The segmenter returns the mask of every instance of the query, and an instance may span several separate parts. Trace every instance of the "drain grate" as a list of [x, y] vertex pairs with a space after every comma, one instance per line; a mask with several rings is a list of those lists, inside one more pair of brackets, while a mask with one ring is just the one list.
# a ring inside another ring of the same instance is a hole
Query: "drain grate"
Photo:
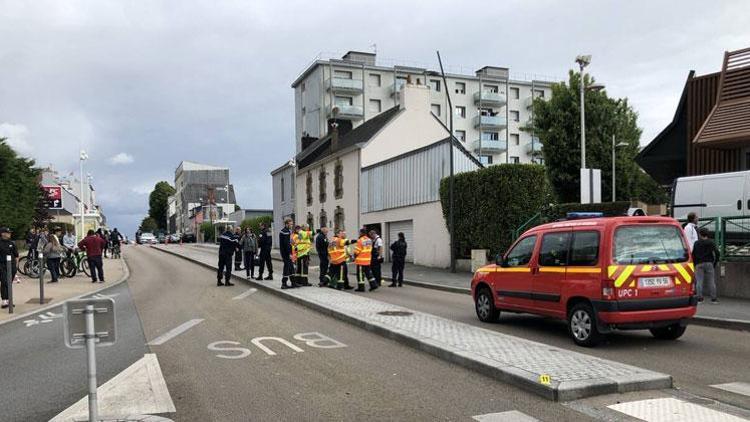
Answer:
[[410, 316], [414, 314], [412, 312], [404, 311], [382, 311], [377, 313], [377, 314], [387, 316]]

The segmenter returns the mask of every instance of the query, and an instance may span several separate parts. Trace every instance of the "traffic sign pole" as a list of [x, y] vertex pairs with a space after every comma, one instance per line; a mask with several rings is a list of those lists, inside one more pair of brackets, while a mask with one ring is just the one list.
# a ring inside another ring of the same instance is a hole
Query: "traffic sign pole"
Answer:
[[44, 283], [43, 281], [45, 269], [44, 254], [41, 252], [39, 252], [39, 265], [38, 269], [39, 273], [39, 283], [40, 295], [39, 304], [44, 304]]
[[14, 311], [13, 294], [13, 284], [12, 263], [12, 259], [9, 254], [6, 258], [6, 279], [8, 291], [9, 307], [8, 306], [9, 311], [8, 311], [11, 315]]
[[94, 319], [95, 309], [93, 304], [86, 304], [84, 312], [86, 325], [85, 338], [87, 354], [88, 391], [89, 422], [93, 422], [97, 421], [98, 414], [97, 393], [96, 357], [95, 353], [96, 339], [95, 324]]

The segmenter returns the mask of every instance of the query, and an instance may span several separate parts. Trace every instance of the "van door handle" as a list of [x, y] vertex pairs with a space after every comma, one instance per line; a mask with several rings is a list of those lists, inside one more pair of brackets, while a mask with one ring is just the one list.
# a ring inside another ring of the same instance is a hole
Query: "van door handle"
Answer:
[[742, 202], [741, 200], [737, 200], [737, 209], [740, 210], [742, 209]]
[[745, 209], [750, 210], [750, 199], [748, 199], [747, 202], [747, 208]]

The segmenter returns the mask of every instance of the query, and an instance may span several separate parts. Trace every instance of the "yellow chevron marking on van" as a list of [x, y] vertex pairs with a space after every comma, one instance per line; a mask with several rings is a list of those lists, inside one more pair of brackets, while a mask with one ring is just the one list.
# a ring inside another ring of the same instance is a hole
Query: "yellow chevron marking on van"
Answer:
[[686, 265], [690, 268], [691, 271], [694, 271], [694, 263], [690, 262], [689, 261]]
[[678, 271], [685, 281], [689, 284], [693, 281], [690, 275], [684, 268], [681, 263], [676, 263], [672, 265], [674, 266], [674, 268]]
[[659, 270], [663, 271], [667, 271], [669, 270], [669, 266], [664, 264], [659, 264], [661, 265], [658, 265]]
[[608, 277], [610, 277], [611, 278], [614, 273], [618, 270], [619, 266], [615, 265], [610, 265], [608, 268]]
[[647, 272], [651, 270], [651, 266], [649, 265], [643, 265], [641, 268], [641, 272]]
[[636, 286], [636, 281], [634, 280], [633, 279], [629, 285], [630, 288], [635, 288]]
[[634, 271], [636, 267], [635, 265], [628, 265], [619, 276], [615, 281], [614, 285], [619, 288], [620, 287], [627, 281]]

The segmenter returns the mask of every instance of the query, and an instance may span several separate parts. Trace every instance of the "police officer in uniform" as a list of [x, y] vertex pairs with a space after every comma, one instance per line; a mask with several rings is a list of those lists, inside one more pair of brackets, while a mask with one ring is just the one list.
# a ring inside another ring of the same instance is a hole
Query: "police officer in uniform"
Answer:
[[315, 246], [319, 259], [319, 287], [324, 287], [328, 286], [331, 280], [329, 273], [328, 275], [329, 262], [330, 262], [328, 253], [329, 241], [327, 236], [328, 228], [324, 226], [320, 228], [320, 229], [315, 239]]
[[273, 273], [271, 253], [272, 243], [272, 235], [263, 222], [260, 227], [260, 232], [258, 238], [258, 247], [260, 251], [259, 256], [260, 260], [259, 269], [259, 274], [256, 280], [263, 280], [263, 275], [264, 267], [267, 267], [268, 271], [268, 275], [264, 280], [273, 280], [272, 274]]
[[[233, 286], [234, 284], [230, 282], [232, 271], [232, 266], [233, 256], [240, 245], [236, 236], [232, 233], [231, 226], [219, 237], [220, 248], [219, 246], [219, 256], [217, 278], [217, 286]], [[222, 274], [224, 277], [224, 283], [222, 283]]]
[[[6, 227], [0, 227], [0, 294], [2, 301], [0, 308], [9, 308], [9, 300], [8, 291], [9, 287], [8, 282], [12, 282], [15, 277], [17, 269], [18, 251], [14, 242], [10, 240], [11, 234], [11, 230]], [[7, 272], [7, 257], [11, 256], [11, 271], [10, 278]]]
[[[294, 271], [295, 273], [294, 264], [292, 258], [292, 234], [293, 220], [288, 217], [285, 221], [285, 226], [279, 233], [279, 248], [281, 256], [283, 260], [283, 272], [281, 289], [286, 289], [298, 287], [294, 281]], [[288, 279], [290, 282], [289, 286], [287, 283]]]

